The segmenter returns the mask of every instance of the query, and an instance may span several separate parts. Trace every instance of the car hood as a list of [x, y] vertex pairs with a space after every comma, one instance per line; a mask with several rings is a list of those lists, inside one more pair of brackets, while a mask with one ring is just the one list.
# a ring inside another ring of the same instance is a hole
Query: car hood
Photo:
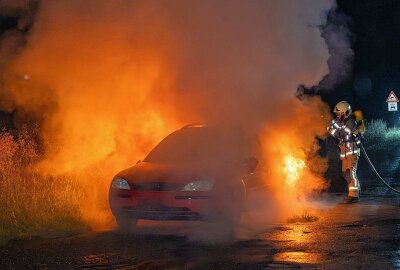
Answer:
[[190, 181], [207, 179], [208, 180], [215, 180], [220, 173], [218, 171], [207, 168], [195, 167], [179, 165], [174, 165], [162, 164], [145, 162], [141, 162], [117, 174], [116, 177], [120, 177], [126, 179], [130, 183], [158, 182], [165, 182], [186, 183]]

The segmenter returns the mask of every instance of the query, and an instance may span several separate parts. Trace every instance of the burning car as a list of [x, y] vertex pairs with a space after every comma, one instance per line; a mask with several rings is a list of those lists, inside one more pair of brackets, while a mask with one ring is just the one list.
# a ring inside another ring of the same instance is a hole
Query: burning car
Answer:
[[118, 173], [112, 180], [109, 192], [109, 201], [112, 212], [120, 228], [128, 229], [134, 226], [139, 219], [158, 220], [199, 220], [226, 221], [232, 224], [238, 221], [245, 198], [247, 185], [246, 178], [253, 174], [257, 168], [261, 155], [261, 148], [256, 136], [248, 136], [242, 129], [200, 125], [189, 125], [172, 133], [162, 140], [147, 156], [144, 160], [129, 168]]

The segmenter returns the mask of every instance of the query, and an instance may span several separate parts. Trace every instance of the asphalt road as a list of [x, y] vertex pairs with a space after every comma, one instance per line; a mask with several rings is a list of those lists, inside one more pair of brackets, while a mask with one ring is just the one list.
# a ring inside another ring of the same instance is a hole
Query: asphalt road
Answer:
[[142, 223], [134, 233], [126, 234], [110, 231], [53, 239], [40, 238], [23, 241], [12, 241], [0, 248], [0, 269], [323, 269], [400, 269], [400, 198], [389, 194], [381, 196], [375, 190], [366, 192], [361, 202], [349, 205], [331, 203], [340, 201], [339, 197], [331, 196], [329, 206], [321, 209], [317, 222], [277, 224], [270, 226], [250, 228], [243, 225], [238, 231], [238, 240], [215, 240], [212, 231], [205, 232], [200, 229], [209, 225], [200, 222], [188, 223]]

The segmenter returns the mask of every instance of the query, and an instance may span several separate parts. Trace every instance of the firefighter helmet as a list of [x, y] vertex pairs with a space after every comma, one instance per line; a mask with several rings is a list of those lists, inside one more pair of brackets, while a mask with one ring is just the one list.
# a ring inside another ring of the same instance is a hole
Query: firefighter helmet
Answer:
[[347, 117], [351, 115], [352, 114], [352, 110], [350, 104], [346, 101], [339, 101], [341, 102], [337, 103], [333, 111], [337, 116], [345, 116]]

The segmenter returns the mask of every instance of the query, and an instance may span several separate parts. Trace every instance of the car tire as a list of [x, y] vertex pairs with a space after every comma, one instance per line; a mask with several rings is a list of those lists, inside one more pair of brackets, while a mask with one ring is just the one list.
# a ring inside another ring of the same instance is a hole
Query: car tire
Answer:
[[233, 204], [229, 206], [225, 213], [218, 218], [217, 217], [216, 223], [220, 226], [225, 229], [225, 232], [227, 236], [234, 238], [236, 229], [240, 224], [241, 222], [241, 215], [243, 210], [245, 195], [245, 188], [246, 187], [242, 186], [236, 190], [240, 191], [238, 192], [234, 192], [234, 191], [231, 193], [232, 199]]
[[238, 223], [238, 219], [236, 215], [235, 216], [229, 215], [222, 215], [218, 217], [217, 217], [212, 220], [212, 223], [214, 227], [214, 232], [218, 232], [217, 233], [221, 239], [227, 240], [231, 240], [235, 238], [235, 230], [237, 227]]
[[133, 230], [136, 226], [138, 220], [133, 218], [121, 217], [116, 217], [116, 222], [118, 226], [118, 230], [121, 232], [129, 232], [133, 231]]
[[229, 225], [230, 223], [232, 227], [235, 228], [240, 225], [241, 209], [232, 209], [229, 214], [225, 215], [225, 222], [228, 222]]

